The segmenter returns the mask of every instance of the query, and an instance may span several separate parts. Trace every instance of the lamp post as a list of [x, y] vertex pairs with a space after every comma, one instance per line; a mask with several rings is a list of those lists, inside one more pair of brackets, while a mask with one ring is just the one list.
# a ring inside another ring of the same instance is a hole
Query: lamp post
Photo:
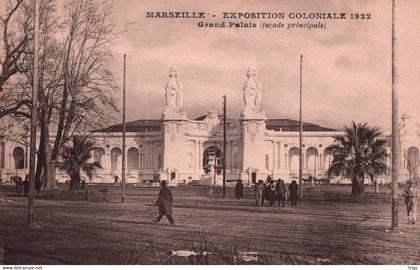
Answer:
[[392, 45], [392, 51], [391, 55], [392, 65], [391, 69], [392, 69], [392, 130], [391, 134], [392, 140], [392, 191], [391, 195], [392, 199], [391, 206], [392, 217], [391, 224], [391, 229], [396, 229], [398, 226], [398, 185], [399, 163], [399, 156], [400, 152], [399, 148], [398, 127], [398, 107], [397, 84], [397, 80], [396, 53], [395, 51], [396, 47], [395, 24], [395, 0], [392, 0], [392, 39], [391, 37]]
[[226, 148], [227, 150], [226, 143], [226, 130], [227, 132], [226, 123], [226, 106], [227, 108], [226, 99], [226, 95], [224, 95], [223, 98], [223, 160], [222, 158], [223, 164], [222, 163], [223, 169], [223, 197], [227, 196], [226, 195], [226, 153]]
[[122, 173], [121, 194], [121, 202], [123, 203], [125, 202], [125, 198], [126, 170], [126, 120], [126, 56], [124, 53], [123, 70], [123, 128], [122, 149]]
[[299, 120], [300, 124], [299, 133], [299, 202], [302, 202], [303, 193], [302, 190], [303, 190], [302, 183], [302, 171], [303, 163], [302, 142], [303, 140], [302, 135], [303, 131], [302, 112], [302, 67], [303, 55], [300, 55], [300, 68], [299, 93]]
[[29, 224], [33, 224], [34, 214], [34, 207], [35, 177], [35, 163], [36, 141], [36, 132], [38, 121], [38, 116], [37, 112], [38, 106], [38, 85], [39, 81], [38, 76], [38, 64], [39, 56], [38, 58], [39, 42], [39, 0], [34, 0], [34, 37], [33, 76], [32, 100], [31, 117], [31, 125], [30, 148], [29, 181], [28, 204], [28, 213], [27, 220]]

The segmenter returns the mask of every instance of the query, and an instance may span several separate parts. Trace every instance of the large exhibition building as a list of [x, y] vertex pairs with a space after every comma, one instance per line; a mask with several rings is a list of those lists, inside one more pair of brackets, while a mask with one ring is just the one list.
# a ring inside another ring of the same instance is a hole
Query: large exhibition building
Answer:
[[[267, 119], [261, 103], [262, 88], [256, 77], [255, 69], [249, 68], [243, 90], [243, 104], [241, 112], [236, 119], [228, 117], [226, 132], [226, 153], [223, 152], [223, 116], [216, 111], [211, 111], [204, 115], [192, 119], [188, 119], [183, 102], [183, 89], [178, 80], [178, 72], [176, 68], [171, 68], [168, 81], [165, 86], [165, 105], [160, 119], [131, 121], [126, 124], [126, 166], [127, 182], [136, 183], [147, 183], [167, 180], [171, 184], [187, 183], [196, 180], [212, 183], [221, 184], [223, 157], [226, 164], [226, 177], [228, 181], [242, 179], [245, 185], [259, 179], [264, 179], [269, 175], [275, 179], [281, 178], [288, 182], [299, 175], [299, 121], [287, 119]], [[312, 175], [318, 179], [326, 177], [326, 172], [332, 160], [332, 155], [329, 147], [334, 143], [334, 135], [340, 135], [340, 131], [305, 122], [303, 126], [303, 174], [305, 179]], [[97, 169], [91, 182], [113, 182], [115, 174], [121, 178], [122, 158], [122, 124], [94, 131], [92, 135], [98, 143], [93, 155], [93, 159], [101, 162], [103, 169]], [[0, 168], [3, 181], [16, 174], [23, 175], [28, 173], [28, 147], [4, 138], [0, 143]], [[401, 118], [400, 127], [401, 156], [400, 163], [400, 181], [406, 180], [409, 176], [406, 157], [419, 158], [420, 138], [420, 129], [415, 120], [404, 114]], [[64, 181], [69, 179], [64, 172], [57, 171], [57, 180]], [[390, 181], [389, 173], [379, 178], [382, 183]], [[388, 157], [387, 164], [390, 165], [390, 147], [387, 148]]]

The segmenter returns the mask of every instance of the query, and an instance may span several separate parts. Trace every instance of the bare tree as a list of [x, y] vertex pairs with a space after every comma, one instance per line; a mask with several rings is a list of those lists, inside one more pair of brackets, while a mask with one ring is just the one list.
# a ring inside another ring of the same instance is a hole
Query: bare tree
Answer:
[[[0, 92], [2, 92], [5, 84], [13, 76], [19, 73], [25, 73], [28, 69], [28, 64], [24, 55], [28, 53], [28, 46], [33, 37], [33, 29], [30, 15], [26, 17], [23, 13], [24, 0], [18, 0], [13, 2], [9, 1], [6, 5], [6, 13], [0, 18], [1, 36], [0, 46], [1, 50], [0, 57]], [[21, 104], [18, 103], [15, 110], [19, 109]]]
[[61, 34], [65, 33], [65, 39], [62, 45], [63, 51], [62, 75], [63, 81], [60, 104], [57, 110], [58, 114], [57, 129], [51, 155], [51, 161], [57, 161], [61, 147], [74, 133], [93, 128], [97, 122], [108, 123], [113, 114], [107, 113], [110, 109], [118, 110], [112, 93], [117, 89], [109, 63], [112, 58], [109, 47], [112, 41], [116, 36], [114, 32], [114, 27], [110, 22], [110, 7], [104, 3], [91, 0], [75, 0], [67, 3], [65, 7], [65, 19], [61, 29]]
[[[38, 151], [36, 177], [37, 181], [44, 181], [44, 188], [51, 189], [55, 183], [55, 168], [62, 147], [71, 136], [104, 126], [114, 120], [112, 110], [118, 111], [113, 95], [117, 88], [110, 67], [111, 56], [109, 47], [115, 36], [114, 27], [110, 22], [110, 8], [107, 4], [93, 0], [78, 0], [66, 2], [64, 6], [64, 14], [57, 16], [56, 0], [42, 0], [40, 9], [40, 41], [38, 98], [39, 102], [38, 108], [40, 137]], [[13, 91], [3, 96], [7, 98], [6, 106], [1, 110], [0, 114], [23, 118], [24, 122], [29, 120], [31, 105], [30, 93], [32, 88], [32, 69], [27, 69], [24, 75], [14, 80]], [[22, 21], [32, 21], [31, 2], [20, 4]], [[31, 66], [31, 49], [29, 45], [29, 53], [21, 60]], [[53, 134], [49, 127], [56, 127]]]

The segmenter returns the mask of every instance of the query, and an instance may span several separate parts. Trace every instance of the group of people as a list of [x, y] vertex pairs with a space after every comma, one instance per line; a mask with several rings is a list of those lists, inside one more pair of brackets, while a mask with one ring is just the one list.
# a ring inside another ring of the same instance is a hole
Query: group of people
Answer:
[[[284, 207], [287, 199], [287, 194], [285, 185], [284, 180], [280, 179], [273, 181], [270, 176], [268, 176], [265, 183], [261, 178], [254, 186], [256, 206], [260, 207], [264, 205], [264, 200], [267, 200], [269, 202], [269, 206], [273, 206], [277, 202], [278, 206]], [[297, 202], [299, 198], [298, 194], [299, 186], [294, 179], [288, 188], [289, 192], [289, 199], [291, 202], [293, 207], [297, 207]], [[238, 181], [235, 187], [235, 196], [238, 200], [243, 198], [243, 185], [241, 180]]]
[[[25, 197], [27, 197], [28, 196], [30, 183], [29, 179], [29, 175], [25, 175], [25, 180], [22, 180], [22, 177], [21, 177], [16, 174], [10, 178], [10, 182], [15, 184], [15, 187], [17, 196], [22, 196], [22, 192]], [[39, 196], [42, 185], [41, 181], [35, 181], [35, 190], [37, 193], [38, 198]]]
[[29, 192], [29, 176], [27, 175], [26, 174], [25, 179], [26, 180], [22, 181], [22, 177], [21, 177], [17, 175], [11, 177], [11, 182], [15, 183], [16, 187], [16, 194], [19, 196], [21, 196], [23, 191], [25, 197], [27, 197]]

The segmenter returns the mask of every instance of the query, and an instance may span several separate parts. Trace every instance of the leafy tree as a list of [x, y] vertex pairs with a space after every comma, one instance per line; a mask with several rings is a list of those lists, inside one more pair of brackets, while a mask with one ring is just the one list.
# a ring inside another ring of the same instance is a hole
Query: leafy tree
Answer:
[[360, 196], [364, 191], [363, 187], [365, 178], [369, 177], [373, 180], [378, 175], [386, 173], [386, 152], [385, 147], [387, 143], [382, 134], [379, 128], [367, 126], [367, 123], [362, 124], [353, 122], [351, 127], [345, 127], [342, 135], [334, 136], [335, 142], [331, 149], [333, 154], [333, 160], [328, 170], [329, 175], [340, 175], [352, 180], [352, 196]]
[[89, 162], [93, 155], [91, 154], [95, 147], [95, 142], [91, 140], [86, 137], [76, 135], [72, 136], [71, 143], [64, 144], [61, 154], [62, 161], [59, 167], [60, 169], [65, 171], [70, 177], [70, 190], [75, 190], [80, 188], [80, 183], [81, 179], [80, 175], [82, 170], [91, 180], [93, 173], [95, 168], [102, 168], [101, 163], [96, 161], [92, 162]]

